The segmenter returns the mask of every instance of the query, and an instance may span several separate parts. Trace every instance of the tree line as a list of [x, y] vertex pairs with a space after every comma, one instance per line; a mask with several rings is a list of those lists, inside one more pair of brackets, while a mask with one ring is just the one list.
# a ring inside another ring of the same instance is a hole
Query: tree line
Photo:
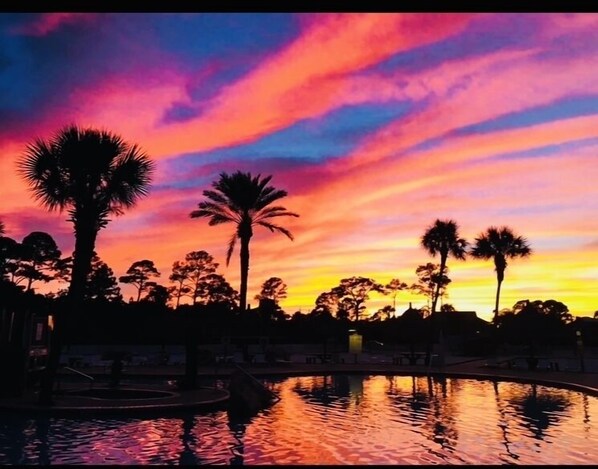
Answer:
[[[118, 283], [133, 285], [136, 291], [136, 297], [130, 297], [129, 302], [149, 302], [165, 306], [172, 300], [175, 309], [179, 307], [181, 300], [186, 298], [194, 305], [224, 304], [230, 308], [236, 308], [239, 302], [239, 294], [229, 283], [222, 274], [217, 273], [218, 264], [208, 252], [202, 250], [186, 253], [184, 260], [176, 260], [172, 266], [172, 272], [168, 278], [171, 284], [166, 286], [155, 281], [161, 274], [152, 260], [145, 259], [133, 262], [124, 275], [117, 278], [111, 268], [94, 251], [83, 294], [84, 301], [102, 299], [110, 303], [118, 303], [124, 300]], [[50, 234], [43, 232], [32, 232], [23, 238], [21, 244], [8, 236], [0, 236], [0, 274], [3, 279], [12, 283], [26, 292], [33, 291], [34, 283], [56, 280], [61, 283], [70, 283], [72, 276], [73, 256], [61, 257], [61, 251]], [[281, 299], [286, 298], [287, 285], [279, 277], [271, 277], [264, 282], [256, 299], [270, 299], [278, 303]], [[69, 290], [62, 288], [55, 292], [46, 293], [47, 298], [65, 298]]]
[[[75, 242], [73, 255], [64, 259], [50, 236], [40, 232], [31, 233], [19, 243], [5, 236], [5, 224], [0, 224], [0, 265], [3, 281], [7, 279], [29, 290], [36, 281], [48, 281], [54, 271], [68, 280], [68, 288], [63, 293], [66, 306], [55, 314], [47, 372], [42, 383], [41, 402], [50, 403], [52, 385], [59, 360], [64, 331], [72, 316], [81, 310], [85, 299], [103, 294], [91, 290], [90, 283], [104, 284], [104, 291], [120, 299], [113, 272], [97, 255], [95, 248], [97, 236], [115, 216], [121, 215], [148, 194], [155, 169], [154, 163], [138, 145], [126, 142], [120, 136], [106, 130], [83, 128], [73, 124], [63, 128], [47, 139], [38, 138], [28, 144], [18, 164], [18, 172], [28, 185], [35, 199], [49, 211], [66, 212], [72, 225]], [[251, 240], [257, 227], [280, 233], [293, 240], [293, 234], [278, 222], [282, 217], [300, 217], [277, 203], [289, 194], [269, 184], [272, 177], [237, 171], [231, 174], [222, 172], [209, 189], [203, 190], [204, 198], [188, 216], [208, 219], [208, 225], [232, 224], [234, 228], [227, 245], [226, 260], [227, 266], [238, 242], [240, 246], [240, 285], [238, 294], [216, 270], [218, 265], [206, 251], [189, 252], [183, 261], [174, 262], [169, 288], [154, 281], [160, 274], [151, 261], [146, 259], [135, 262], [119, 280], [137, 288], [137, 300], [160, 301], [173, 297], [178, 307], [182, 297], [189, 297], [192, 303], [228, 301], [231, 307], [246, 311]], [[527, 240], [508, 227], [491, 227], [477, 237], [472, 245], [459, 236], [457, 223], [452, 220], [438, 220], [424, 232], [420, 244], [433, 256], [439, 255], [440, 264], [427, 263], [415, 269], [419, 281], [411, 287], [430, 298], [432, 314], [450, 282], [447, 265], [449, 256], [461, 261], [468, 256], [494, 261], [497, 281], [493, 322], [498, 318], [500, 293], [508, 260], [531, 255], [532, 251]], [[396, 310], [396, 294], [407, 286], [397, 278], [383, 286], [369, 278], [354, 277], [340, 280], [339, 285], [318, 296], [313, 314], [339, 312], [358, 321], [372, 290], [394, 295], [392, 310]], [[286, 295], [286, 285], [276, 276], [264, 282], [258, 300], [275, 304]], [[388, 314], [392, 308], [388, 304], [379, 315]]]

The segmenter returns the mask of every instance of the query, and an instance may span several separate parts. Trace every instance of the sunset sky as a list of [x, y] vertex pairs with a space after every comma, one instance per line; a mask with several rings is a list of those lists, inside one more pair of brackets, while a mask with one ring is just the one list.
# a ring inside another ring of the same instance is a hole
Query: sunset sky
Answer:
[[[6, 224], [6, 234], [18, 241], [32, 231], [50, 232], [65, 255], [71, 253], [75, 242], [65, 213], [48, 213], [37, 205], [14, 166], [27, 144], [37, 137], [47, 138], [69, 123], [107, 129], [140, 146], [157, 164], [150, 195], [99, 233], [96, 252], [120, 277], [135, 260], [152, 259], [162, 274], [158, 282], [167, 285], [173, 262], [196, 250], [206, 250], [220, 263], [219, 272], [239, 289], [238, 250], [227, 268], [224, 257], [233, 226], [208, 227], [207, 220], [188, 217], [220, 172], [240, 170], [274, 176], [271, 184], [290, 193], [281, 204], [301, 217], [280, 220], [295, 236], [295, 241], [258, 227], [252, 240], [248, 298], [252, 304], [263, 280], [276, 275], [288, 284], [288, 298], [281, 303], [287, 313], [311, 311], [318, 294], [336, 286], [343, 277], [367, 276], [386, 284], [392, 277], [413, 284], [417, 265], [440, 260], [427, 255], [418, 241], [436, 218], [457, 220], [461, 235], [470, 241], [491, 225], [508, 226], [529, 240], [533, 256], [508, 263], [501, 298], [501, 307], [511, 307], [518, 299], [562, 300], [574, 315], [591, 316], [598, 306], [598, 14], [499, 14], [179, 13], [65, 13], [27, 14], [1, 13], [0, 18], [0, 219]], [[497, 280], [492, 261], [449, 259], [448, 303], [491, 319]], [[402, 291], [397, 298], [397, 310], [426, 305], [426, 298]], [[376, 296], [368, 304], [371, 313], [393, 300]], [[121, 285], [126, 300], [134, 294], [130, 286]], [[36, 284], [40, 292], [59, 288]]]

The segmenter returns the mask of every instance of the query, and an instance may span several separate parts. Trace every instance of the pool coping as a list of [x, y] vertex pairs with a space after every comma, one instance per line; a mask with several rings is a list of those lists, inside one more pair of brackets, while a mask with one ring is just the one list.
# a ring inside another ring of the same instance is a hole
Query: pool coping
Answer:
[[[341, 364], [321, 364], [247, 365], [242, 367], [255, 377], [306, 376], [312, 375], [354, 373], [373, 375], [421, 376], [515, 382], [526, 384], [533, 384], [577, 391], [598, 397], [598, 373], [590, 373], [513, 369], [501, 369], [482, 366], [481, 360], [470, 360], [443, 366], [398, 365], [367, 363]], [[32, 392], [19, 397], [9, 398], [0, 398], [0, 410], [7, 411], [53, 414], [78, 414], [101, 413], [129, 414], [136, 412], [159, 412], [166, 413], [182, 409], [209, 410], [225, 408], [231, 395], [227, 389], [202, 387], [191, 390], [176, 390], [166, 385], [146, 384], [134, 386], [150, 389], [167, 390], [176, 396], [160, 398], [107, 400], [79, 397], [74, 401], [65, 402], [64, 396], [57, 396], [53, 406], [43, 406], [37, 403], [37, 394]], [[127, 378], [157, 378], [164, 379], [182, 377], [180, 370], [167, 367], [152, 367], [128, 371]], [[198, 378], [227, 379], [237, 366], [221, 366], [219, 367], [201, 367], [198, 371]], [[90, 372], [90, 374], [105, 377], [105, 372]]]
[[[159, 398], [121, 399], [100, 399], [91, 397], [71, 395], [67, 392], [54, 395], [54, 404], [50, 406], [45, 406], [38, 403], [37, 392], [33, 392], [17, 397], [0, 399], [0, 410], [24, 413], [71, 415], [85, 415], [98, 413], [105, 414], [124, 414], [156, 412], [165, 413], [178, 410], [199, 410], [206, 411], [224, 408], [230, 397], [229, 391], [225, 389], [201, 387], [189, 390], [174, 390], [165, 386], [147, 385], [143, 384], [143, 389], [166, 390], [173, 395]], [[123, 386], [122, 389], [140, 389], [141, 385], [135, 385], [135, 387]]]
[[423, 367], [407, 369], [403, 368], [396, 368], [390, 369], [386, 367], [382, 368], [368, 367], [353, 365], [353, 368], [325, 368], [306, 370], [260, 370], [252, 369], [250, 373], [257, 377], [280, 376], [303, 376], [327, 374], [344, 374], [351, 373], [373, 375], [420, 376], [440, 376], [446, 378], [455, 378], [515, 382], [523, 384], [534, 384], [583, 392], [598, 398], [598, 388], [579, 383], [537, 376], [530, 373], [523, 373], [519, 374], [458, 371], [451, 371], [441, 368], [422, 369]]

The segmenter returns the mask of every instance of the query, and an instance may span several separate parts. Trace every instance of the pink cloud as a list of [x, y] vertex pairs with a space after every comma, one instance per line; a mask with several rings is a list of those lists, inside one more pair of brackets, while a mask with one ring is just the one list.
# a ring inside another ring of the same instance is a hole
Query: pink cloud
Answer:
[[495, 53], [489, 56], [455, 61], [444, 64], [436, 69], [406, 78], [407, 82], [405, 96], [416, 99], [431, 98], [427, 106], [391, 123], [365, 139], [342, 163], [343, 168], [353, 165], [360, 166], [376, 160], [403, 153], [411, 147], [430, 139], [441, 137], [453, 130], [537, 106], [546, 105], [567, 97], [598, 93], [598, 81], [592, 70], [587, 67], [587, 57], [562, 57], [558, 59], [535, 60], [534, 51], [512, 51]]
[[[194, 106], [189, 94], [189, 82], [210, 74], [209, 69], [193, 78], [185, 76], [163, 56], [155, 70], [141, 70], [127, 76], [117, 75], [105, 77], [99, 82], [74, 89], [61, 109], [53, 109], [34, 128], [36, 132], [43, 133], [74, 120], [82, 125], [107, 126], [127, 139], [139, 142], [157, 159], [193, 151], [203, 151], [251, 141], [304, 119], [322, 115], [339, 106], [355, 103], [355, 97], [339, 88], [339, 78], [353, 74], [398, 52], [439, 40], [463, 30], [471, 18], [467, 14], [332, 14], [320, 15], [308, 22], [306, 29], [295, 41], [270, 57], [258, 67], [236, 82], [224, 87], [211, 101], [202, 104], [203, 112], [198, 118], [182, 123], [161, 124], [164, 113], [174, 104]], [[77, 17], [58, 16], [52, 22], [74, 21]], [[55, 121], [57, 115], [61, 116], [62, 124]], [[376, 48], [369, 47], [372, 42], [377, 44]]]
[[[462, 30], [470, 19], [468, 15], [452, 15], [368, 14], [362, 15], [340, 14], [336, 15], [325, 15], [315, 22], [296, 40], [239, 81], [227, 87], [210, 103], [202, 116], [192, 122], [170, 126], [163, 130], [179, 144], [178, 151], [204, 150], [251, 141], [259, 136], [285, 127], [301, 119], [322, 115], [339, 104], [335, 87], [326, 79], [339, 75], [351, 74], [388, 57], [402, 50], [439, 40]], [[201, 135], [202, 139], [190, 138], [191, 135]], [[376, 42], [376, 48], [369, 47], [372, 41]]]
[[[97, 86], [75, 89], [64, 109], [55, 112], [62, 117], [80, 119], [86, 125], [103, 125], [142, 145], [152, 157], [165, 158], [182, 152], [203, 150], [249, 141], [305, 118], [323, 115], [341, 105], [386, 101], [411, 101], [415, 106], [409, 115], [364, 138], [357, 150], [332, 164], [273, 169], [275, 186], [290, 190], [284, 205], [302, 216], [284, 221], [296, 236], [295, 242], [261, 229], [251, 243], [250, 297], [267, 276], [279, 275], [289, 284], [289, 299], [282, 304], [288, 312], [312, 307], [317, 294], [332, 287], [343, 275], [368, 275], [383, 281], [395, 276], [412, 283], [416, 266], [431, 259], [417, 244], [422, 232], [436, 217], [453, 217], [461, 224], [463, 236], [471, 239], [490, 224], [508, 224], [539, 245], [561, 246], [548, 251], [540, 249], [530, 260], [509, 266], [502, 304], [509, 306], [526, 294], [527, 285], [548, 293], [563, 291], [558, 281], [545, 273], [554, 271], [579, 276], [598, 263], [598, 252], [591, 243], [598, 228], [592, 209], [598, 194], [593, 181], [597, 180], [596, 146], [526, 159], [496, 160], [489, 157], [598, 138], [598, 117], [592, 115], [558, 120], [513, 129], [458, 136], [452, 130], [583, 94], [598, 94], [598, 86], [590, 55], [545, 56], [544, 44], [535, 42], [531, 49], [510, 50], [448, 62], [417, 73], [383, 76], [362, 70], [398, 52], [457, 32], [467, 24], [465, 15], [456, 22], [397, 15], [332, 15], [308, 19], [304, 34], [246, 76], [222, 90], [198, 119], [181, 124], [160, 126], [162, 113], [175, 102], [193, 104], [188, 95], [187, 78], [166, 61], [161, 79], [152, 80], [141, 89], [135, 77], [107, 77]], [[161, 282], [166, 283], [172, 263], [192, 250], [205, 249], [215, 256], [228, 280], [238, 286], [238, 252], [227, 269], [223, 259], [233, 226], [209, 227], [205, 220], [191, 220], [188, 214], [202, 198], [201, 188], [157, 191], [124, 216], [114, 219], [98, 238], [98, 251], [119, 276], [135, 260], [151, 257], [162, 272]], [[470, 261], [450, 264], [453, 279], [449, 301], [462, 308], [477, 309], [481, 315], [491, 312], [495, 279], [491, 263]], [[18, 153], [19, 142], [11, 141], [0, 163], [3, 185], [0, 213], [11, 212], [6, 227], [31, 226], [11, 217], [15, 210], [28, 210], [32, 205], [21, 182], [14, 180], [11, 158]], [[188, 175], [191, 179], [208, 176], [217, 170], [252, 169], [253, 162], [231, 163], [205, 166]], [[576, 312], [583, 312], [593, 299], [571, 287], [562, 299]], [[435, 138], [442, 138], [433, 149], [414, 151], [415, 146]], [[408, 38], [400, 26], [406, 20], [416, 35]], [[177, 174], [159, 174], [159, 183], [168, 184]], [[579, 32], [589, 30], [588, 18], [579, 18]], [[566, 247], [573, 237], [580, 244], [573, 253]]]
[[33, 21], [15, 29], [15, 33], [32, 36], [45, 36], [57, 30], [66, 24], [71, 24], [91, 20], [96, 15], [88, 13], [59, 12], [55, 13], [45, 13], [41, 14]]

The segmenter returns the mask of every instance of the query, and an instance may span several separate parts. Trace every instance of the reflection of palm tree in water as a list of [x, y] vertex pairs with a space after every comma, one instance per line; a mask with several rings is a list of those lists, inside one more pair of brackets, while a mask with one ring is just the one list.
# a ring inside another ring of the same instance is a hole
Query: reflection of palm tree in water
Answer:
[[532, 384], [531, 392], [523, 399], [519, 398], [512, 401], [515, 404], [520, 407], [525, 418], [524, 425], [532, 431], [535, 438], [540, 440], [544, 440], [544, 430], [548, 429], [551, 423], [555, 423], [559, 421], [558, 413], [563, 411], [569, 405], [569, 401], [565, 396], [554, 393], [537, 395], [537, 384]]
[[[433, 378], [429, 376], [427, 378], [429, 401], [431, 406], [430, 419], [423, 425], [430, 433], [429, 439], [440, 445], [442, 449], [454, 450], [454, 444], [458, 438], [458, 434], [455, 425], [455, 410], [452, 404], [452, 400], [447, 398], [447, 380], [443, 377]], [[440, 394], [434, 391], [434, 381], [440, 384], [441, 390]]]
[[313, 380], [309, 385], [304, 382], [296, 381], [293, 391], [303, 398], [310, 402], [323, 405], [326, 407], [333, 405], [346, 409], [351, 405], [359, 406], [361, 404], [364, 392], [364, 375], [349, 375], [342, 374], [338, 375], [325, 375]]
[[14, 431], [12, 441], [14, 442], [7, 449], [7, 455], [9, 460], [9, 464], [14, 465], [23, 464], [28, 458], [24, 451], [29, 443], [27, 435], [29, 435], [28, 424], [25, 420], [19, 419], [18, 422], [14, 422], [11, 426]]
[[329, 406], [340, 398], [339, 393], [335, 392], [334, 379], [331, 375], [324, 375], [323, 377], [313, 381], [308, 389], [304, 382], [296, 381], [295, 385], [293, 389], [299, 396], [315, 403], [324, 405], [325, 407]]
[[[38, 419], [29, 421], [20, 419], [11, 426], [14, 435], [12, 439], [13, 443], [6, 449], [6, 453], [8, 460], [7, 464], [12, 465], [32, 464], [39, 465], [50, 465], [50, 457], [48, 440], [50, 424], [48, 418], [41, 417]], [[37, 455], [38, 461], [34, 460]], [[40, 451], [36, 454], [36, 450]]]
[[590, 425], [589, 406], [588, 395], [584, 393], [582, 396], [583, 401], [584, 419], [583, 421], [584, 425], [584, 432], [589, 433], [591, 428]]
[[181, 437], [183, 449], [182, 450], [179, 459], [179, 465], [196, 465], [201, 464], [201, 459], [197, 457], [193, 449], [196, 443], [196, 439], [193, 432], [193, 429], [195, 425], [195, 417], [192, 415], [186, 415], [182, 420], [182, 430]]
[[39, 444], [39, 458], [38, 465], [50, 465], [50, 456], [48, 440], [49, 434], [49, 426], [50, 428], [49, 419], [43, 418], [37, 421], [36, 434]]
[[250, 422], [252, 418], [232, 418], [230, 412], [228, 415], [228, 426], [231, 431], [233, 437], [238, 443], [230, 449], [233, 454], [230, 460], [230, 465], [244, 465], [244, 438], [247, 426]]
[[426, 394], [422, 392], [417, 389], [417, 380], [414, 375], [412, 378], [412, 398], [410, 402], [411, 409], [417, 412], [423, 408], [429, 407], [429, 400], [426, 395]]
[[504, 406], [501, 402], [499, 395], [498, 382], [493, 380], [493, 384], [496, 404], [500, 417], [498, 425], [501, 429], [503, 437], [503, 444], [509, 456], [516, 460], [519, 459], [519, 455], [512, 452], [510, 447], [511, 443], [509, 440], [507, 431], [508, 429], [508, 421], [505, 410]]

